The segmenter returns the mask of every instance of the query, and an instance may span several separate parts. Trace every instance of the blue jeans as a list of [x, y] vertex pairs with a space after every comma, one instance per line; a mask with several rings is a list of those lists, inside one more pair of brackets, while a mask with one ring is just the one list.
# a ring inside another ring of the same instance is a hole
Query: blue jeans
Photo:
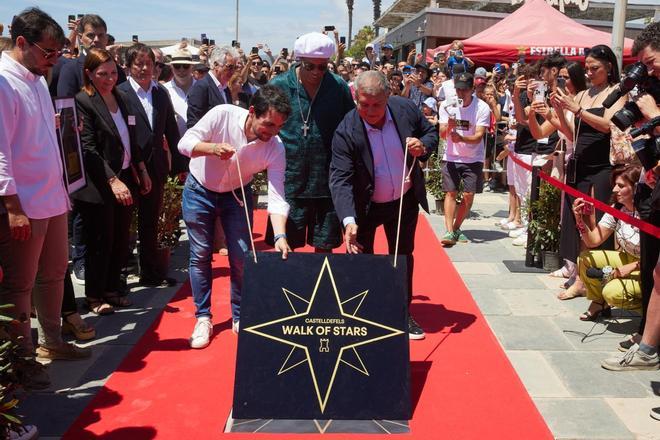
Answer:
[[[212, 258], [215, 227], [215, 218], [219, 217], [225, 234], [230, 268], [230, 297], [232, 317], [233, 321], [238, 321], [240, 314], [240, 302], [245, 254], [250, 248], [250, 233], [245, 216], [245, 209], [238, 202], [241, 198], [240, 190], [235, 190], [235, 195], [231, 192], [219, 193], [211, 191], [202, 186], [190, 173], [184, 186], [182, 208], [184, 221], [188, 230], [190, 248], [189, 273], [196, 313], [196, 317], [211, 317]], [[253, 202], [250, 185], [246, 185], [245, 190], [250, 221], [252, 225]]]

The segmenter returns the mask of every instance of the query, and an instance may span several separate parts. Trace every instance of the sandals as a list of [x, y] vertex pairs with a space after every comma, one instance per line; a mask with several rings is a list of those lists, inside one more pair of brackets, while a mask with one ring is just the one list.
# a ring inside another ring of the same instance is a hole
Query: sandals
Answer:
[[96, 337], [95, 329], [83, 320], [78, 312], [71, 312], [62, 316], [62, 334], [73, 334], [77, 340], [90, 340]]
[[567, 279], [570, 278], [571, 273], [570, 273], [569, 269], [565, 266], [564, 266], [559, 269], [554, 271], [549, 274], [550, 277], [559, 278], [563, 278]]
[[589, 307], [595, 304], [601, 307], [592, 313], [589, 309], [579, 316], [580, 321], [595, 321], [601, 316], [605, 318], [609, 318], [612, 314], [611, 307], [605, 302], [600, 303], [593, 300]]
[[128, 307], [134, 304], [129, 300], [127, 296], [123, 296], [116, 294], [111, 294], [104, 297], [105, 302], [112, 306], [117, 307]]
[[87, 298], [85, 299], [88, 309], [93, 313], [99, 315], [108, 315], [114, 313], [114, 309], [112, 305], [111, 305], [103, 299], [97, 298]]
[[574, 284], [564, 291], [560, 292], [557, 296], [558, 299], [562, 300], [566, 300], [573, 299], [573, 298], [586, 296], [586, 290], [580, 290], [576, 288], [575, 289]]

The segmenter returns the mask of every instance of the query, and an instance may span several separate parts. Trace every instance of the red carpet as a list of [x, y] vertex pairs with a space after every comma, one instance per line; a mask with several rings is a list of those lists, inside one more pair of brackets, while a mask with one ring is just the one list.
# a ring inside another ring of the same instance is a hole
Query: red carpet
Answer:
[[[415, 260], [415, 297], [411, 311], [428, 334], [425, 340], [411, 342], [411, 369], [414, 411], [409, 439], [552, 439], [551, 434], [461, 279], [443, 250], [423, 216], [417, 230]], [[217, 257], [214, 263], [213, 309], [215, 316], [215, 338], [206, 350], [191, 350], [188, 346], [188, 338], [195, 323], [189, 285], [185, 284], [98, 394], [65, 434], [64, 439], [104, 438], [109, 439], [211, 439], [225, 436], [232, 439], [275, 438], [282, 439], [293, 436], [270, 434], [222, 434], [231, 407], [237, 337], [230, 332], [227, 258]], [[265, 212], [255, 212], [255, 231], [265, 231]], [[335, 438], [375, 439], [383, 436], [373, 434], [351, 435], [328, 435]], [[381, 234], [377, 252], [386, 252], [384, 238]], [[319, 435], [296, 435], [295, 438], [311, 438]]]

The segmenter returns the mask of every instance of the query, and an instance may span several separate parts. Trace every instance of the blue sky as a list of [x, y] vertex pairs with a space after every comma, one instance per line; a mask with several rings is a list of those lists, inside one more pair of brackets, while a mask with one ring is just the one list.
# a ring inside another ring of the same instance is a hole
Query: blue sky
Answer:
[[[64, 27], [69, 14], [86, 13], [97, 13], [107, 22], [109, 32], [120, 41], [129, 41], [133, 34], [138, 34], [141, 40], [176, 39], [183, 37], [197, 37], [203, 32], [220, 43], [230, 43], [235, 34], [235, 0], [199, 0], [195, 1], [173, 0], [100, 1], [44, 0], [33, 2], [22, 0], [0, 0], [0, 23], [11, 23], [12, 16], [29, 6], [38, 6], [53, 17]], [[243, 48], [250, 48], [258, 42], [267, 42], [274, 51], [284, 47], [292, 48], [296, 37], [307, 32], [316, 31], [326, 25], [336, 25], [342, 35], [346, 35], [348, 30], [348, 15], [345, 0], [273, 0], [269, 1], [239, 0], [239, 38]], [[372, 2], [368, 0], [355, 0], [353, 19], [353, 35], [364, 25], [371, 24], [373, 12]], [[392, 0], [385, 0], [381, 3], [383, 12], [391, 5]]]

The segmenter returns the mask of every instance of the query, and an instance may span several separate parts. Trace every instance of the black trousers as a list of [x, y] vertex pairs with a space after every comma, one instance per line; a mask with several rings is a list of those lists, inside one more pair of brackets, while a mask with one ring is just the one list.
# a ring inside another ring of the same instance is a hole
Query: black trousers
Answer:
[[[376, 229], [383, 225], [388, 244], [388, 253], [392, 255], [395, 253], [397, 224], [398, 220], [399, 200], [386, 203], [372, 203], [366, 218], [359, 220], [358, 225], [357, 241], [363, 246], [363, 252], [367, 254], [373, 254]], [[412, 299], [413, 290], [414, 248], [414, 242], [419, 210], [419, 206], [412, 187], [403, 197], [402, 215], [398, 255], [406, 255], [407, 269], [407, 299], [409, 306]]]
[[[89, 298], [102, 298], [108, 293], [116, 294], [120, 288], [120, 276], [122, 268], [126, 265], [129, 249], [128, 245], [133, 206], [122, 206], [114, 200], [109, 200], [104, 203], [92, 203], [76, 200], [75, 203], [82, 219], [83, 238], [86, 246], [85, 263], [86, 278], [85, 283], [85, 295]], [[119, 178], [132, 189], [131, 177], [120, 174]], [[136, 191], [132, 191], [134, 204], [136, 200]]]
[[[640, 266], [642, 298], [642, 318], [638, 332], [642, 334], [645, 326], [647, 310], [654, 284], [653, 272], [660, 253], [660, 240], [644, 232], [640, 231]], [[652, 189], [643, 183], [636, 186], [635, 203], [635, 207], [639, 213], [641, 219], [656, 226], [660, 226], [660, 212], [652, 208], [650, 204]]]
[[155, 280], [160, 281], [156, 265], [158, 244], [157, 241], [157, 225], [159, 216], [163, 201], [164, 185], [164, 179], [160, 178], [149, 168], [152, 181], [152, 190], [146, 195], [140, 196], [138, 204], [138, 223], [140, 278], [147, 280]]

